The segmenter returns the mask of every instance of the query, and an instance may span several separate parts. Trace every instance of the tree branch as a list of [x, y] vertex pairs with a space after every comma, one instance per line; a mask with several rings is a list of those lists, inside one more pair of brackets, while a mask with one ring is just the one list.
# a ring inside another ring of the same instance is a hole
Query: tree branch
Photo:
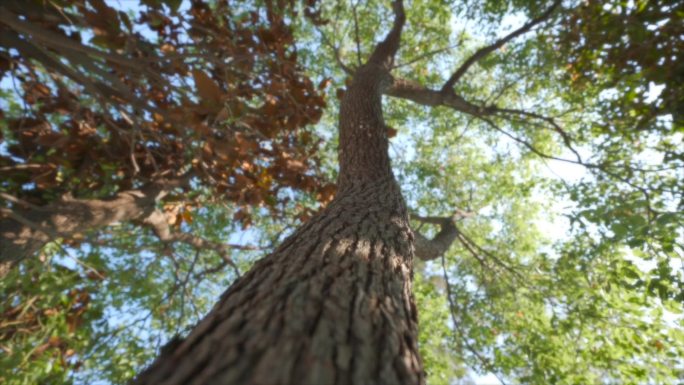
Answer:
[[415, 239], [415, 255], [420, 259], [426, 261], [437, 259], [445, 253], [458, 236], [458, 230], [454, 223], [455, 219], [467, 217], [473, 214], [459, 210], [454, 215], [447, 217], [424, 217], [416, 215], [411, 215], [411, 219], [424, 223], [435, 224], [440, 226], [440, 230], [438, 234], [431, 239], [426, 238], [418, 231], [414, 231]]
[[359, 2], [357, 1], [352, 7], [354, 27], [355, 38], [357, 50], [357, 63], [360, 67], [362, 64], [362, 59], [361, 46], [358, 20], [357, 9]]
[[[427, 88], [416, 82], [403, 79], [395, 78], [392, 87], [385, 91], [387, 95], [412, 101], [419, 104], [432, 107], [441, 106], [448, 107], [461, 112], [466, 113], [483, 120], [492, 127], [522, 144], [536, 154], [546, 158], [574, 163], [589, 167], [593, 167], [584, 162], [579, 154], [572, 145], [572, 140], [570, 136], [553, 118], [539, 114], [522, 110], [498, 107], [493, 105], [477, 105], [467, 101], [452, 90], [444, 90], [438, 91]], [[500, 129], [489, 117], [496, 116], [509, 118], [516, 115], [538, 120], [548, 124], [550, 128], [561, 136], [564, 144], [576, 157], [576, 161], [558, 158], [541, 153], [528, 143]]]
[[580, 155], [574, 148], [572, 145], [572, 141], [568, 133], [564, 130], [558, 124], [553, 118], [538, 114], [522, 110], [515, 109], [499, 108], [494, 108], [493, 111], [505, 115], [518, 115], [522, 116], [529, 117], [540, 120], [549, 124], [555, 132], [557, 132], [561, 137], [565, 145], [576, 157], [579, 163], [583, 163], [582, 159]]
[[228, 248], [244, 250], [255, 250], [259, 247], [230, 244], [226, 244], [210, 241], [198, 236], [187, 233], [177, 232], [173, 232], [167, 221], [167, 215], [159, 210], [155, 210], [148, 216], [142, 220], [143, 224], [149, 226], [155, 234], [159, 240], [166, 244], [172, 244], [178, 242], [187, 244], [199, 251], [208, 249], [216, 252], [227, 265], [231, 266], [239, 278], [240, 274], [239, 269], [230, 256]]
[[461, 65], [452, 75], [447, 81], [442, 88], [442, 91], [450, 90], [468, 70], [471, 66], [492, 52], [498, 49], [511, 40], [529, 31], [531, 28], [547, 19], [561, 3], [561, 0], [558, 0], [553, 3], [554, 4], [538, 17], [531, 20], [523, 26], [491, 44], [491, 45], [480, 48]]
[[[147, 216], [155, 210], [155, 204], [172, 190], [188, 183], [190, 173], [183, 176], [171, 179], [154, 181], [140, 189], [122, 191], [107, 199], [77, 199], [67, 195], [47, 206], [22, 208], [20, 203], [15, 202], [16, 207], [12, 209], [3, 208], [0, 217], [0, 263], [10, 266], [23, 259], [32, 256], [47, 243], [54, 239], [71, 237], [78, 232], [98, 230], [118, 222], [138, 220]], [[6, 200], [9, 196], [3, 196]]]
[[414, 231], [415, 241], [415, 255], [420, 259], [426, 261], [433, 260], [442, 257], [454, 241], [458, 240], [471, 254], [475, 258], [485, 267], [491, 269], [487, 264], [483, 256], [491, 260], [497, 265], [520, 279], [525, 279], [519, 272], [496, 256], [484, 249], [467, 236], [456, 224], [456, 219], [471, 217], [473, 213], [461, 210], [456, 210], [452, 216], [444, 217], [424, 217], [412, 214], [411, 219], [424, 223], [439, 225], [440, 229], [439, 233], [433, 238], [429, 239], [424, 236], [418, 231]]
[[2, 198], [14, 204], [22, 207], [28, 209], [38, 209], [38, 206], [37, 206], [26, 201], [20, 199], [12, 195], [5, 193], [0, 193], [0, 198]]
[[446, 295], [449, 306], [449, 311], [454, 329], [459, 333], [461, 338], [459, 340], [462, 344], [480, 363], [485, 369], [490, 371], [503, 385], [507, 383], [497, 374], [493, 365], [486, 357], [479, 353], [469, 341], [466, 334], [461, 325], [458, 318], [455, 313], [455, 309], [457, 309], [456, 304], [453, 299], [453, 293], [447, 271], [445, 258], [442, 254], [441, 259], [441, 263], [446, 290]]
[[547, 154], [534, 147], [531, 143], [508, 132], [499, 127], [496, 123], [490, 119], [481, 117], [482, 120], [495, 130], [526, 147], [533, 153], [544, 159], [552, 160], [579, 165], [591, 170], [597, 170], [607, 175], [640, 191], [647, 203], [647, 208], [649, 215], [649, 219], [654, 218], [656, 214], [655, 210], [651, 206], [651, 201], [648, 189], [633, 182], [608, 169], [607, 165], [601, 164], [587, 163], [583, 161], [561, 158]]
[[376, 46], [368, 61], [368, 64], [374, 64], [389, 70], [393, 67], [394, 57], [400, 46], [401, 33], [406, 19], [402, 0], [395, 0], [392, 4], [395, 16], [392, 28], [384, 40]]
[[451, 50], [457, 47], [460, 43], [448, 46], [423, 53], [403, 63], [397, 64], [393, 66], [393, 69], [409, 66], [417, 62], [438, 54]]
[[475, 258], [481, 263], [484, 261], [480, 255], [481, 254], [491, 260], [497, 265], [507, 271], [520, 280], [520, 282], [525, 282], [525, 277], [517, 270], [490, 252], [484, 249], [476, 243], [463, 232], [454, 224], [457, 233], [457, 237], [459, 241], [471, 254]]
[[449, 90], [445, 92], [429, 89], [416, 82], [399, 78], [395, 78], [391, 87], [384, 91], [387, 95], [413, 101], [416, 103], [427, 106], [443, 106], [452, 108], [458, 111], [479, 117], [485, 115], [490, 115], [486, 107], [478, 106], [467, 101], [460, 96]]
[[351, 67], [348, 66], [342, 61], [339, 47], [335, 46], [325, 33], [319, 27], [315, 27], [321, 35], [324, 44], [328, 46], [332, 50], [335, 57], [337, 63], [343, 71], [349, 75], [353, 75], [354, 71]]

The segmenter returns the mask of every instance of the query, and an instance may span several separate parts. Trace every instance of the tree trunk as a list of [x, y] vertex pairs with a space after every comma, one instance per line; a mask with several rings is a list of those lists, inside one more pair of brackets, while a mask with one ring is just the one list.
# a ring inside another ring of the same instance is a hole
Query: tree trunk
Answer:
[[387, 132], [382, 116], [381, 95], [393, 81], [389, 73], [404, 20], [402, 2], [395, 2], [395, 24], [384, 41], [377, 46], [368, 63], [358, 69], [341, 103], [338, 194], [325, 210], [301, 227], [271, 254], [255, 264], [251, 271], [229, 288], [212, 310], [191, 332], [185, 340], [168, 345], [154, 363], [134, 381], [134, 385], [179, 384], [198, 385], [221, 384], [301, 385], [358, 384], [416, 385], [425, 382], [417, 344], [417, 315], [411, 291], [414, 240], [403, 198], [390, 168]]
[[420, 384], [424, 380], [417, 344], [417, 316], [411, 292], [413, 241], [405, 204], [389, 167], [386, 128], [382, 120], [379, 83], [386, 74], [374, 68], [363, 68], [357, 71], [354, 82], [343, 99], [340, 123], [340, 163], [339, 192], [327, 208], [300, 228], [271, 254], [259, 262], [227, 291], [211, 312], [199, 323], [185, 340], [170, 347], [133, 384], [315, 384]]
[[361, 184], [337, 196], [324, 212], [299, 229], [272, 254], [257, 263], [252, 270], [229, 289], [210, 313], [201, 321], [184, 341], [167, 350], [134, 384], [343, 384], [420, 384], [423, 378], [416, 342], [416, 312], [411, 295], [411, 270], [412, 238], [401, 196], [393, 180], [387, 179], [370, 184]]

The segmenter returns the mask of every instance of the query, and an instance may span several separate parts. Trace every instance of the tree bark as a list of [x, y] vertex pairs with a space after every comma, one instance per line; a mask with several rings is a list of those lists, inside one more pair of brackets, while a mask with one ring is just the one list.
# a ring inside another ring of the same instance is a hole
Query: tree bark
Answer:
[[300, 228], [273, 253], [257, 263], [252, 270], [229, 289], [210, 313], [194, 329], [184, 341], [168, 349], [133, 384], [393, 384], [421, 384], [423, 377], [416, 340], [416, 312], [411, 293], [412, 236], [400, 192], [391, 178], [374, 182], [359, 184], [341, 194], [319, 215]]
[[381, 95], [392, 82], [389, 72], [404, 21], [402, 4], [396, 1], [394, 26], [384, 41], [378, 45], [368, 62], [357, 70], [341, 104], [338, 193], [328, 207], [300, 228], [272, 253], [257, 263], [248, 273], [229, 288], [212, 310], [191, 332], [185, 340], [169, 345], [151, 366], [134, 381], [135, 385], [172, 384], [238, 384], [291, 385], [362, 384], [413, 385], [425, 383], [417, 344], [417, 316], [411, 290], [414, 236], [410, 228], [406, 206], [390, 167], [387, 132], [382, 116]]
[[213, 310], [199, 323], [185, 340], [167, 349], [133, 384], [143, 384], [421, 384], [424, 378], [417, 346], [417, 316], [411, 292], [413, 238], [404, 201], [389, 167], [386, 130], [381, 115], [379, 81], [383, 76], [372, 68], [362, 68], [344, 98], [340, 123], [341, 135], [339, 193], [326, 209], [295, 232], [272, 254], [260, 261], [225, 293]]

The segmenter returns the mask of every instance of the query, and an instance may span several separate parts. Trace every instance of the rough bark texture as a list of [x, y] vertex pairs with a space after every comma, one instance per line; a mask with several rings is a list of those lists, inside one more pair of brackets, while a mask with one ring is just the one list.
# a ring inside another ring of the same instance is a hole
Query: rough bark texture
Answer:
[[325, 211], [297, 231], [272, 254], [256, 264], [250, 272], [230, 288], [206, 318], [201, 321], [184, 341], [169, 349], [134, 384], [420, 384], [423, 377], [416, 342], [416, 313], [411, 296], [411, 268], [412, 240], [401, 196], [393, 179], [385, 178], [371, 183], [363, 183], [347, 189], [334, 200]]
[[339, 193], [325, 210], [299, 229], [274, 252], [256, 264], [251, 271], [230, 288], [207, 317], [200, 322], [185, 340], [169, 349], [133, 383], [141, 384], [421, 384], [424, 378], [417, 346], [417, 316], [411, 293], [413, 238], [404, 201], [391, 172], [387, 150], [387, 136], [381, 113], [380, 94], [384, 73], [372, 68], [362, 68], [344, 98], [340, 123], [341, 135]]
[[389, 68], [399, 43], [399, 34], [404, 21], [402, 4], [397, 1], [395, 24], [385, 40], [379, 44], [368, 63], [358, 69], [341, 105], [338, 194], [325, 210], [301, 227], [271, 254], [260, 261], [243, 277], [227, 290], [211, 312], [196, 326], [185, 340], [167, 346], [157, 360], [132, 383], [137, 385], [166, 384], [208, 385], [213, 384], [310, 384], [315, 385], [346, 384], [423, 384], [424, 378], [417, 343], [417, 316], [411, 292], [412, 266], [414, 243], [404, 200], [392, 174], [389, 161], [387, 130], [382, 118], [381, 95], [391, 83]]

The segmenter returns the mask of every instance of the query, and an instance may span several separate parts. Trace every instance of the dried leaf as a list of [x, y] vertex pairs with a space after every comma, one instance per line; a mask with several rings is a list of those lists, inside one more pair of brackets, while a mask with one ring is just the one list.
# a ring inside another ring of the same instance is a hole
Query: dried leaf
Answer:
[[191, 213], [187, 210], [184, 210], [182, 213], [182, 218], [186, 223], [190, 224], [193, 222], [193, 218]]
[[192, 73], [195, 84], [199, 95], [202, 100], [212, 104], [220, 103], [223, 93], [220, 88], [214, 80], [209, 77], [206, 73], [200, 70], [193, 70]]
[[319, 83], [318, 88], [319, 90], [323, 90], [327, 88], [332, 82], [332, 79], [328, 77], [329, 78], [325, 78]]

